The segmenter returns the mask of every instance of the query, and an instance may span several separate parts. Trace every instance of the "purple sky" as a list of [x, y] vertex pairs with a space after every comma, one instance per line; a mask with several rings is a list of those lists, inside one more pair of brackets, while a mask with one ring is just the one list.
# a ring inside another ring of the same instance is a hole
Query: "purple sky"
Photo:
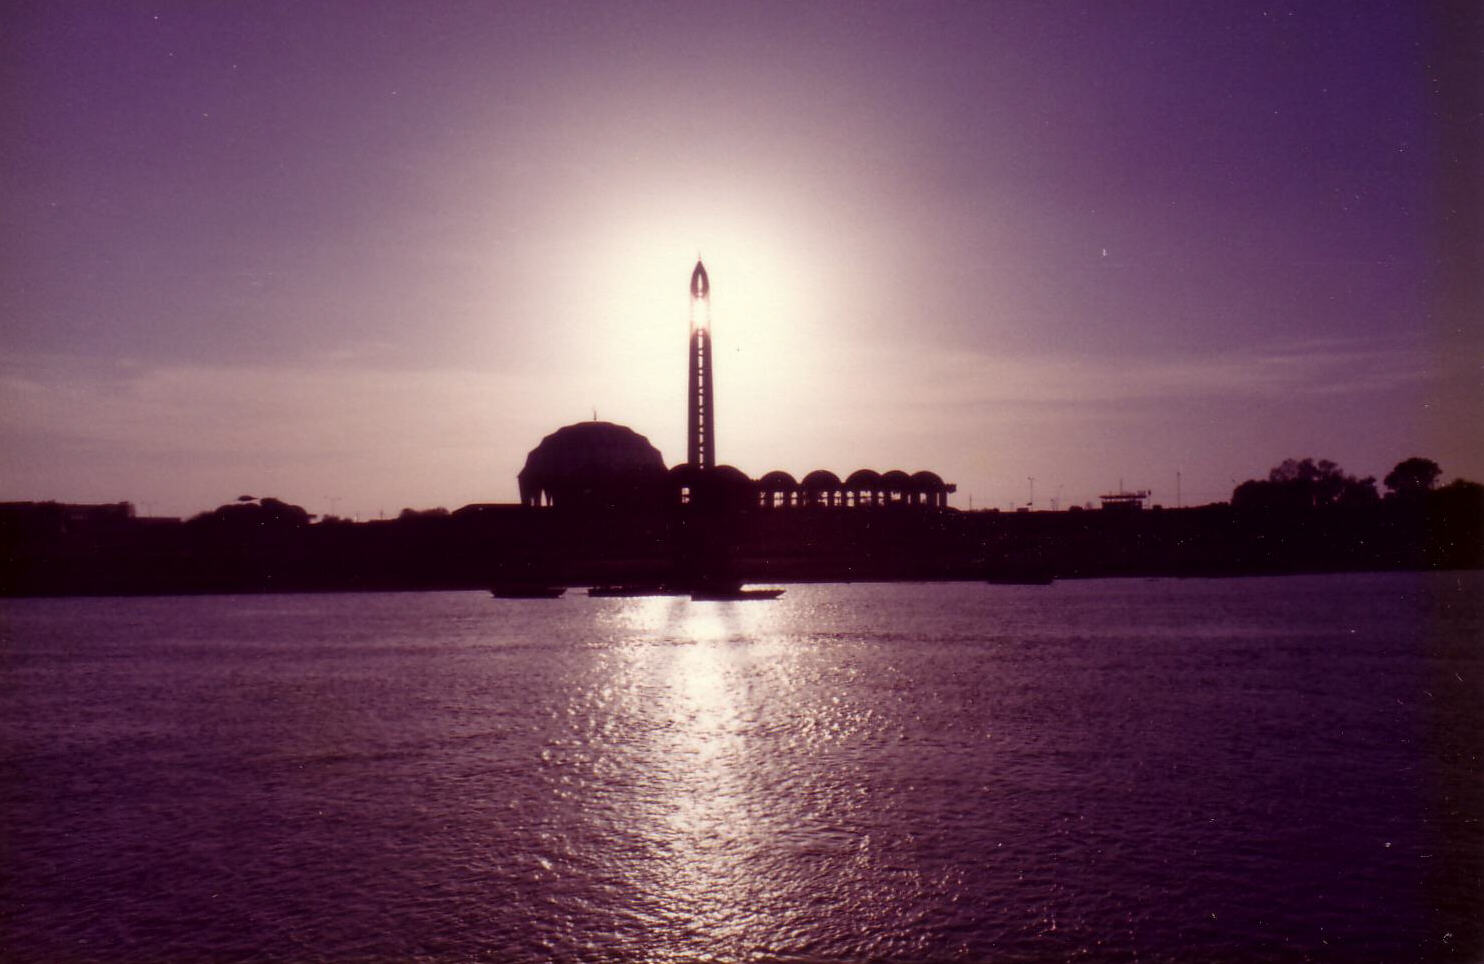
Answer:
[[0, 499], [133, 500], [144, 513], [188, 515], [250, 492], [348, 516], [513, 499], [524, 454], [558, 426], [597, 415], [648, 435], [672, 464], [684, 458], [687, 279], [699, 249], [714, 283], [719, 458], [748, 472], [931, 468], [958, 484], [957, 506], [1018, 503], [1083, 502], [1124, 482], [1173, 505], [1178, 471], [1186, 504], [1217, 500], [1286, 457], [1330, 457], [1353, 473], [1382, 475], [1402, 457], [1429, 455], [1453, 475], [1483, 480], [1480, 27], [1475, 3], [1198, 3], [633, 4], [54, 2], [7, 3], [3, 16], [4, 200], [0, 308]]

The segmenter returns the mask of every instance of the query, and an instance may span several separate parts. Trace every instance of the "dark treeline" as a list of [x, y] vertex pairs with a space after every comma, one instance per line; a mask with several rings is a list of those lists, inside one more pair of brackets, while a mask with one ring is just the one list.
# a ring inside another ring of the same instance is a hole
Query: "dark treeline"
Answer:
[[737, 576], [750, 580], [974, 579], [1005, 572], [1038, 571], [1065, 578], [1122, 575], [1217, 575], [1484, 567], [1484, 486], [1462, 480], [1438, 487], [1439, 468], [1428, 459], [1407, 459], [1383, 480], [1383, 495], [1373, 479], [1355, 479], [1328, 461], [1286, 461], [1263, 479], [1238, 485], [1231, 502], [1192, 508], [1011, 513], [942, 510], [918, 506], [762, 508], [731, 504], [721, 518], [702, 519], [687, 505], [648, 513], [493, 505], [403, 512], [397, 519], [360, 523], [331, 518], [316, 522], [304, 509], [276, 499], [246, 497], [188, 520], [137, 518], [128, 504], [97, 506], [27, 503], [0, 504], [0, 595], [171, 593], [481, 588], [499, 581], [551, 581], [574, 585], [670, 579], [677, 565], [677, 546], [695, 545], [694, 532], [705, 523], [710, 543]]

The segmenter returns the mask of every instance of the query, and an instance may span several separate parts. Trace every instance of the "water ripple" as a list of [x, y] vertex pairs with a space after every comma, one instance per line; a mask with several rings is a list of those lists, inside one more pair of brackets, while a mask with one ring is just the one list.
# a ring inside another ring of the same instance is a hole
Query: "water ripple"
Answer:
[[14, 960], [1194, 961], [1466, 960], [1482, 939], [1469, 883], [1481, 877], [1479, 734], [1484, 585], [1475, 573], [1191, 581], [1106, 580], [1042, 588], [969, 586], [795, 586], [776, 604], [698, 604], [671, 598], [504, 604], [481, 594], [5, 601], [0, 723], [5, 856], [0, 884], [0, 947]]

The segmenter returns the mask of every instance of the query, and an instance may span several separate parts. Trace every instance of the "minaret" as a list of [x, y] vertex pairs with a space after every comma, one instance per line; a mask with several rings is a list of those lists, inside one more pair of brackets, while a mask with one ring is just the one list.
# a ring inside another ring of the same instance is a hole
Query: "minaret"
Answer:
[[703, 264], [699, 259], [691, 276], [690, 331], [688, 402], [688, 441], [687, 462], [693, 468], [709, 470], [715, 467], [715, 432], [710, 327], [709, 279]]

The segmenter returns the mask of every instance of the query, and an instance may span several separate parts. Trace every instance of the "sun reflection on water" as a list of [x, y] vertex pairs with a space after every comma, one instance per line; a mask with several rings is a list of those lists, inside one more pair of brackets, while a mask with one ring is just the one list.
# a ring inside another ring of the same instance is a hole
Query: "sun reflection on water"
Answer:
[[735, 633], [735, 604], [702, 604], [689, 608], [681, 628], [697, 645], [676, 649], [670, 668], [672, 687], [670, 748], [676, 766], [671, 769], [665, 822], [673, 859], [666, 889], [677, 922], [706, 931], [723, 940], [739, 936], [759, 883], [748, 870], [753, 858], [764, 846], [763, 833], [746, 780], [749, 747], [741, 669], [747, 653]]
[[765, 801], [757, 791], [754, 729], [761, 723], [749, 681], [769, 655], [778, 616], [766, 611], [776, 607], [751, 603], [699, 603], [682, 599], [658, 597], [630, 600], [611, 617], [629, 642], [630, 671], [645, 677], [653, 703], [643, 710], [658, 724], [650, 730], [655, 736], [636, 765], [645, 768], [645, 784], [651, 791], [642, 810], [649, 853], [658, 857], [636, 868], [634, 884], [643, 888], [667, 930], [704, 936], [706, 942], [743, 951], [748, 922], [766, 900], [769, 884], [765, 870], [771, 857], [767, 812], [781, 801]]

